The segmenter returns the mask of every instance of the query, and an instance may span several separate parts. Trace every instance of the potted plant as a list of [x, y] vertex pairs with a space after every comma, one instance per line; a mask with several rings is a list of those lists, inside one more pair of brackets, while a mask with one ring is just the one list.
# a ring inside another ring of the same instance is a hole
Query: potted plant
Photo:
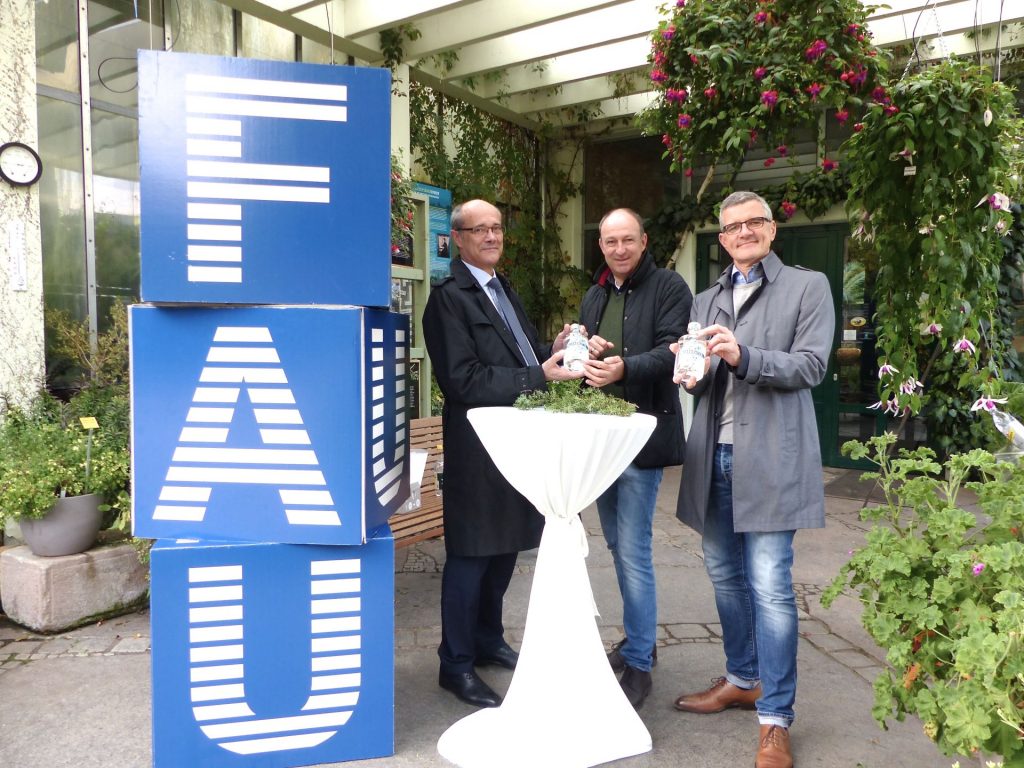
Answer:
[[129, 513], [129, 447], [127, 433], [128, 398], [113, 389], [85, 389], [65, 404], [47, 393], [41, 394], [29, 409], [8, 409], [0, 426], [0, 518], [18, 521], [29, 548], [37, 555], [56, 556], [81, 552], [93, 545], [107, 512], [107, 521], [122, 519]]
[[980, 752], [1003, 756], [1005, 766], [1024, 766], [1024, 510], [1024, 461], [998, 462], [991, 453], [978, 449], [952, 456], [942, 465], [929, 448], [890, 453], [896, 438], [890, 433], [862, 443], [846, 443], [844, 453], [873, 461], [880, 471], [866, 475], [877, 480], [886, 501], [862, 509], [862, 518], [873, 522], [864, 547], [855, 551], [821, 599], [826, 608], [847, 589], [858, 595], [863, 605], [862, 624], [885, 653], [890, 666], [875, 678], [873, 715], [882, 727], [890, 716], [902, 721], [908, 713], [921, 717], [925, 732], [945, 755], [969, 755]]
[[[49, 392], [41, 392], [32, 405], [24, 409], [0, 407], [0, 524], [6, 519], [19, 522], [25, 540], [36, 554], [56, 555], [82, 551], [92, 545], [101, 526], [108, 525], [126, 532], [130, 522], [130, 471], [127, 318], [123, 305], [113, 306], [106, 329], [93, 340], [88, 326], [59, 311], [47, 311], [48, 357], [52, 365], [48, 375]], [[36, 535], [63, 520], [75, 530], [67, 543], [48, 543]]]

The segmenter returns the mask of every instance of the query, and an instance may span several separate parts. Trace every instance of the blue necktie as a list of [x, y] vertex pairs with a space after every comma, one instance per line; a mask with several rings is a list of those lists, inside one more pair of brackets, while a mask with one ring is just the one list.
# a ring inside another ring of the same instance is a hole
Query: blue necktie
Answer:
[[487, 284], [494, 293], [498, 310], [503, 317], [508, 328], [512, 333], [520, 349], [522, 355], [527, 365], [537, 365], [539, 362], [500, 281], [497, 277], [493, 277]]

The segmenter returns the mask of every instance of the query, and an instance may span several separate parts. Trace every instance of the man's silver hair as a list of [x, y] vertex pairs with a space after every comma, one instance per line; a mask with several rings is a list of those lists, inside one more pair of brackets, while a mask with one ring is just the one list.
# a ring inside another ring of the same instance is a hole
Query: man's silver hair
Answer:
[[764, 210], [764, 217], [769, 221], [773, 221], [773, 216], [771, 208], [764, 198], [752, 191], [737, 191], [726, 197], [722, 202], [720, 207], [719, 222], [721, 225], [721, 216], [726, 209], [737, 205], [741, 205], [751, 201], [756, 201], [760, 203]]

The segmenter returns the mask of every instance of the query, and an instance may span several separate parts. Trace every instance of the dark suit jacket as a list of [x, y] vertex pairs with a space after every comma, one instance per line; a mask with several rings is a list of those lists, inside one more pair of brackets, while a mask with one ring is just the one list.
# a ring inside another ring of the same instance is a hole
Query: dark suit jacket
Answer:
[[[494, 465], [467, 418], [467, 410], [478, 406], [511, 406], [519, 394], [546, 387], [541, 366], [526, 366], [515, 340], [486, 293], [460, 259], [452, 262], [451, 275], [432, 289], [423, 317], [425, 341], [437, 381], [445, 397], [443, 416], [445, 466], [444, 513], [446, 551], [450, 554], [464, 556], [486, 556], [515, 552], [538, 547], [544, 519], [529, 502], [508, 483]], [[498, 275], [539, 360], [545, 360], [550, 353], [539, 344], [537, 330], [527, 319], [520, 300], [503, 277]]]

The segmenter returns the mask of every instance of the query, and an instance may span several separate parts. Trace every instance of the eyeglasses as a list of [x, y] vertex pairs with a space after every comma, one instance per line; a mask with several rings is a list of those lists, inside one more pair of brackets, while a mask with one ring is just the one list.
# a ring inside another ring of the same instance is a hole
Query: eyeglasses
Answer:
[[476, 237], [484, 237], [488, 232], [497, 237], [502, 236], [504, 232], [503, 225], [497, 224], [499, 225], [485, 226], [482, 225], [473, 227], [457, 227], [456, 230], [463, 232], [469, 232]]
[[770, 220], [764, 217], [755, 217], [744, 221], [731, 223], [721, 227], [721, 231], [725, 234], [730, 235], [734, 235], [739, 233], [744, 225], [751, 231], [756, 231], [762, 229]]

